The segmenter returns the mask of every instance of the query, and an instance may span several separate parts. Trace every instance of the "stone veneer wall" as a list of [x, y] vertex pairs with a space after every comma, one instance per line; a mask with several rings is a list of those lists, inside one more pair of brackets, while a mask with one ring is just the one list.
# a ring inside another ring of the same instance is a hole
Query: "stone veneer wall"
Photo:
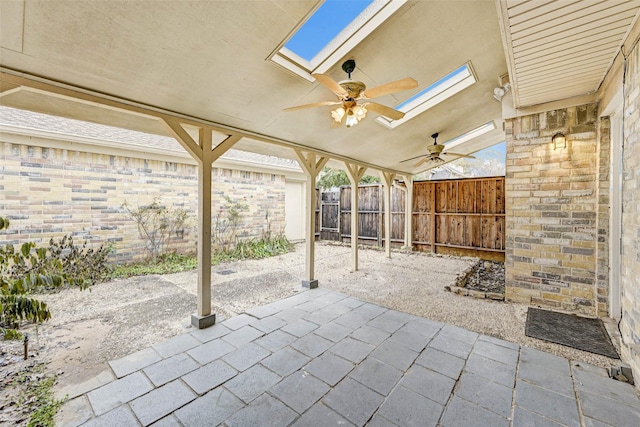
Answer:
[[624, 140], [622, 166], [622, 246], [621, 279], [621, 298], [622, 318], [620, 324], [623, 344], [622, 349], [622, 358], [633, 366], [636, 385], [640, 384], [640, 45], [636, 44], [629, 56], [629, 67], [627, 73], [624, 106]]
[[[506, 120], [505, 126], [507, 149], [506, 172], [506, 298], [509, 300], [591, 315], [606, 316], [608, 307], [608, 250], [606, 243], [608, 236], [608, 209], [604, 209], [608, 202], [608, 162], [609, 157], [608, 120], [599, 121], [597, 103], [579, 106]], [[567, 148], [552, 149], [551, 137], [560, 130], [567, 136]]]
[[[72, 233], [77, 244], [89, 239], [89, 248], [103, 243], [112, 245], [114, 250], [110, 256], [112, 261], [125, 262], [143, 259], [147, 254], [144, 241], [139, 238], [136, 224], [129, 218], [122, 206], [125, 201], [134, 208], [150, 203], [156, 196], [163, 205], [172, 208], [185, 208], [191, 215], [191, 224], [182, 238], [173, 240], [172, 248], [182, 252], [195, 252], [197, 236], [195, 229], [197, 209], [197, 169], [194, 165], [32, 146], [0, 142], [0, 215], [8, 217], [11, 221], [10, 229], [0, 232], [0, 244], [17, 244], [29, 240], [45, 244], [50, 238]], [[279, 233], [284, 231], [285, 180], [283, 175], [262, 173], [222, 168], [213, 168], [213, 215], [219, 212], [227, 195], [234, 200], [244, 199], [249, 207], [242, 215], [243, 222], [240, 231], [244, 238], [259, 237], [267, 228], [268, 220], [272, 233]]]

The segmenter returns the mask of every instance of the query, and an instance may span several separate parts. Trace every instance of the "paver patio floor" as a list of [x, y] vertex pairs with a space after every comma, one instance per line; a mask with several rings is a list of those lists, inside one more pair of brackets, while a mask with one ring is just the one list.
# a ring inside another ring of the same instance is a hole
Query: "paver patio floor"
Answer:
[[604, 369], [584, 364], [449, 325], [393, 310], [320, 288], [303, 292], [292, 297], [259, 307], [203, 330], [195, 330], [109, 363], [111, 371], [64, 391], [70, 395], [58, 419], [59, 425], [112, 426], [289, 426], [432, 426], [640, 426], [640, 402], [632, 386], [609, 379]]

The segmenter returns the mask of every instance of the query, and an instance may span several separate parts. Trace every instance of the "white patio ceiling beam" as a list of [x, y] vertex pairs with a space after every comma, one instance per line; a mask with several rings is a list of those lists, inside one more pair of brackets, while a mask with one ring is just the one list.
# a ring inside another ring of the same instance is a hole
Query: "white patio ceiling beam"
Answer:
[[157, 107], [78, 87], [30, 75], [26, 73], [0, 66], [0, 87], [7, 85], [19, 86], [23, 89], [56, 97], [69, 99], [85, 104], [94, 106], [98, 105], [104, 107], [128, 112], [133, 114], [165, 120], [165, 119], [174, 120], [180, 123], [196, 127], [209, 126], [217, 132], [229, 135], [235, 135], [245, 138], [289, 148], [306, 152], [312, 152], [321, 157], [325, 157], [340, 161], [361, 164], [369, 168], [390, 172], [406, 174], [410, 171], [395, 170], [316, 148], [312, 148], [299, 143], [231, 126]]
[[352, 271], [358, 271], [358, 241], [359, 231], [358, 222], [359, 218], [358, 207], [358, 185], [367, 168], [368, 167], [353, 163], [345, 162], [345, 169], [351, 183], [351, 228], [350, 232], [351, 236], [351, 249]]
[[315, 278], [314, 264], [315, 260], [315, 219], [316, 191], [315, 181], [319, 173], [329, 160], [329, 157], [322, 157], [313, 152], [305, 152], [296, 149], [295, 152], [298, 162], [307, 176], [305, 190], [305, 275], [302, 282], [303, 287], [314, 288], [318, 287], [318, 282]]

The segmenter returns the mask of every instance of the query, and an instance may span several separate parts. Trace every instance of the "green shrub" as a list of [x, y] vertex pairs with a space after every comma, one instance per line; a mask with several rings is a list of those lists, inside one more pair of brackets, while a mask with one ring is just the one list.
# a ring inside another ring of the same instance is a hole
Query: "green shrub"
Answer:
[[[22, 339], [21, 335], [17, 330], [23, 321], [39, 323], [50, 320], [51, 314], [46, 304], [31, 296], [33, 293], [46, 289], [56, 289], [66, 284], [74, 285], [84, 289], [99, 280], [105, 277], [107, 249], [101, 246], [98, 250], [86, 250], [86, 244], [80, 248], [74, 247], [72, 238], [64, 236], [59, 242], [51, 239], [49, 248], [37, 248], [34, 242], [24, 242], [17, 251], [12, 244], [0, 248], [0, 334], [5, 339]], [[0, 230], [5, 229], [9, 226], [9, 220], [0, 217]]]

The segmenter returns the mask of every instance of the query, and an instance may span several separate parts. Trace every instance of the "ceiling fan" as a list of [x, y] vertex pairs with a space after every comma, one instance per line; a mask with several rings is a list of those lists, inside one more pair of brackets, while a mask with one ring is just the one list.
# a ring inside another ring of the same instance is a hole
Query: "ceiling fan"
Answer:
[[476, 158], [473, 156], [450, 152], [444, 152], [445, 146], [442, 144], [438, 144], [437, 141], [438, 133], [435, 133], [430, 136], [434, 139], [433, 145], [427, 145], [428, 154], [418, 156], [404, 160], [401, 163], [423, 157], [415, 166], [417, 167], [429, 161], [436, 163], [440, 162], [444, 163], [448, 159], [444, 159], [440, 156], [452, 156], [466, 158]]
[[341, 105], [330, 113], [333, 120], [331, 127], [338, 127], [344, 122], [347, 128], [353, 126], [366, 117], [366, 112], [371, 111], [395, 120], [403, 118], [405, 113], [369, 100], [374, 98], [404, 90], [415, 88], [419, 85], [414, 78], [407, 78], [384, 84], [368, 90], [363, 82], [351, 80], [351, 74], [355, 68], [356, 64], [354, 60], [348, 60], [342, 64], [342, 68], [348, 75], [348, 79], [338, 82], [324, 74], [311, 74], [315, 79], [337, 96], [338, 101], [326, 101], [287, 108], [283, 111], [290, 111], [321, 106]]

